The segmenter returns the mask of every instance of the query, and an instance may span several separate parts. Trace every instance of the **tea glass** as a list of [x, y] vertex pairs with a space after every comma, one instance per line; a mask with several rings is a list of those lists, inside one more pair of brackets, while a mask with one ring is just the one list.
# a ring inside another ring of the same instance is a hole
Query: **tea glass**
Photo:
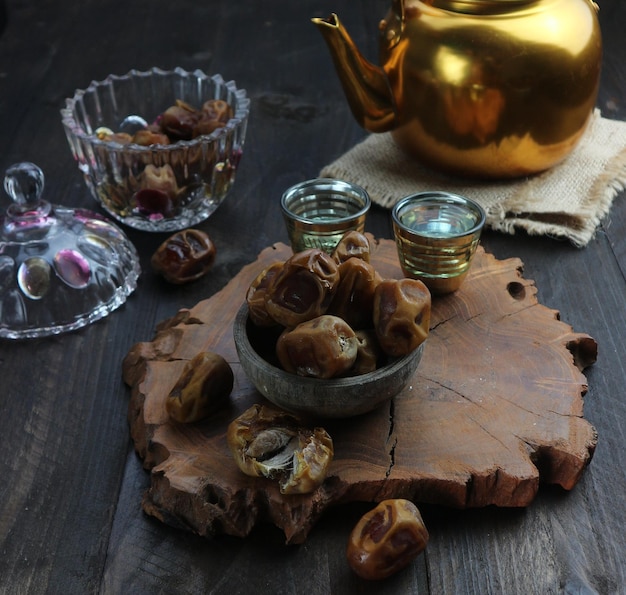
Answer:
[[290, 242], [294, 253], [313, 248], [318, 248], [328, 253], [332, 252], [341, 238], [346, 232], [354, 230], [363, 233], [367, 213], [371, 205], [371, 200], [366, 190], [355, 184], [339, 180], [326, 178], [318, 178], [302, 182], [291, 187], [282, 195], [281, 206]]
[[433, 294], [440, 295], [456, 291], [462, 284], [468, 272], [485, 223], [486, 215], [482, 207], [471, 199], [458, 195], [441, 191], [428, 191], [408, 196], [400, 200], [392, 209], [392, 223], [401, 267], [405, 276], [422, 280]]

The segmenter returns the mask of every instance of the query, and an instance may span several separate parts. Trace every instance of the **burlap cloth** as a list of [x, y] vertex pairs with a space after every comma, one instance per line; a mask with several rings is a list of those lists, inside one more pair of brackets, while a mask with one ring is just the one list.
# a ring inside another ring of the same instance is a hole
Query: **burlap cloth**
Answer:
[[518, 228], [532, 235], [546, 235], [562, 239], [569, 239], [575, 246], [583, 247], [592, 239], [599, 224], [608, 213], [615, 197], [626, 187], [626, 122], [605, 119], [596, 111], [581, 141], [564, 162], [543, 173], [514, 181], [488, 182], [449, 177], [426, 168], [404, 154], [395, 144], [389, 133], [373, 134], [321, 170], [320, 175], [359, 184], [367, 190], [373, 202], [384, 207], [391, 207], [403, 196], [426, 190], [444, 190], [472, 198], [481, 204], [487, 213], [487, 227], [513, 235]]

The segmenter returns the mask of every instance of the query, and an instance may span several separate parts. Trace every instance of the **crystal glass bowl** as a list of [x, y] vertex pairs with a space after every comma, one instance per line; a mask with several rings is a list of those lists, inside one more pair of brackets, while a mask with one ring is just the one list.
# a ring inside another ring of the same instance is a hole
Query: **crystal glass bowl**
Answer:
[[391, 358], [387, 364], [374, 371], [356, 376], [328, 379], [302, 377], [288, 372], [273, 364], [274, 343], [268, 340], [267, 334], [249, 321], [247, 304], [244, 303], [237, 314], [233, 326], [234, 341], [241, 365], [247, 377], [262, 395], [274, 404], [286, 410], [315, 418], [346, 418], [363, 414], [375, 409], [399, 394], [412, 378], [421, 360], [425, 343], [407, 355], [399, 358]]
[[[233, 81], [227, 82], [218, 74], [210, 76], [200, 71], [188, 72], [180, 68], [170, 71], [155, 68], [142, 72], [133, 70], [122, 76], [111, 75], [101, 82], [92, 82], [85, 90], [77, 90], [61, 111], [62, 121], [72, 153], [92, 194], [112, 217], [133, 228], [157, 232], [168, 232], [187, 228], [208, 218], [225, 199], [233, 183], [243, 151], [250, 105], [245, 90], [238, 89]], [[220, 99], [230, 106], [231, 116], [225, 124], [208, 133], [166, 144], [139, 144], [118, 140], [126, 133], [132, 136], [138, 129], [157, 125], [164, 112], [181, 101], [199, 111], [206, 102]]]

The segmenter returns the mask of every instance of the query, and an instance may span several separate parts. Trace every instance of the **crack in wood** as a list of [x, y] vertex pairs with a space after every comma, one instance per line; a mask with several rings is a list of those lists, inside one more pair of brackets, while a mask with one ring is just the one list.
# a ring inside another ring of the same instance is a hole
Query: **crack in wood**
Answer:
[[389, 456], [390, 460], [389, 465], [385, 474], [385, 478], [389, 477], [395, 464], [395, 451], [397, 444], [397, 436], [394, 440], [392, 445], [389, 451]]
[[454, 315], [449, 317], [442, 320], [441, 320], [431, 327], [430, 327], [429, 331], [432, 332], [439, 327], [445, 324], [458, 318], [458, 315]]
[[[389, 464], [385, 476], [387, 478], [389, 477], [395, 464], [395, 450], [397, 443], [397, 437], [395, 437], [389, 451]], [[394, 417], [395, 413], [395, 405], [393, 399], [389, 405], [389, 428], [387, 438], [387, 443], [393, 434], [395, 425]]]
[[435, 379], [426, 376], [422, 376], [423, 379], [433, 384], [442, 389], [446, 390], [462, 399], [480, 407], [482, 404], [471, 399], [471, 398], [455, 389]]
[[490, 437], [504, 448], [507, 452], [512, 452], [510, 447], [499, 437], [495, 434], [489, 430], [489, 427], [470, 415], [467, 415], [467, 419], [471, 420], [475, 424], [479, 427], [484, 434]]
[[536, 307], [540, 305], [535, 302], [534, 303], [530, 303], [514, 311], [509, 312], [502, 315], [497, 321], [504, 320], [518, 316], [522, 313]]

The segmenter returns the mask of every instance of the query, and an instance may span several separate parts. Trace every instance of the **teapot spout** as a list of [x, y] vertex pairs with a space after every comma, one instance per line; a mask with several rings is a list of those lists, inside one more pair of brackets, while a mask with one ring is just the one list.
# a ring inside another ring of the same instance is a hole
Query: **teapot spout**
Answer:
[[353, 116], [364, 129], [370, 132], [384, 132], [392, 130], [396, 123], [396, 114], [395, 103], [387, 76], [382, 68], [373, 64], [364, 58], [339, 20], [334, 12], [329, 18], [313, 18], [312, 22], [318, 27], [326, 42]]

